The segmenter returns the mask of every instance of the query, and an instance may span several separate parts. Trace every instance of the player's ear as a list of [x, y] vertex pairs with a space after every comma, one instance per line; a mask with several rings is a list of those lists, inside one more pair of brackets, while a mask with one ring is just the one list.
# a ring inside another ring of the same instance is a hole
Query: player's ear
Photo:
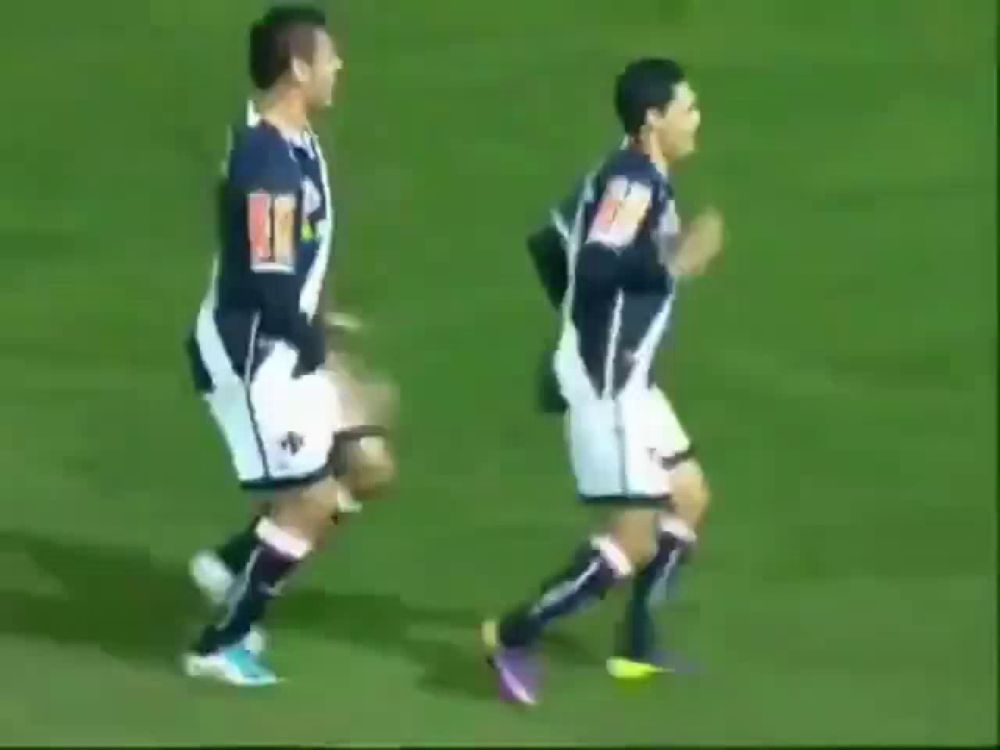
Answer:
[[292, 59], [291, 69], [293, 80], [298, 84], [302, 84], [308, 81], [310, 76], [309, 66], [303, 61], [297, 58]]
[[654, 107], [651, 107], [646, 110], [645, 122], [645, 126], [655, 130], [660, 124], [663, 118], [663, 113], [659, 111]]

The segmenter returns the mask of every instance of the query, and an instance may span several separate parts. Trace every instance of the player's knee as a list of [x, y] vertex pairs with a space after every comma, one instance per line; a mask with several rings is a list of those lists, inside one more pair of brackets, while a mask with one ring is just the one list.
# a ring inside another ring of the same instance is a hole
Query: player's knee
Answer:
[[387, 440], [378, 436], [367, 436], [351, 442], [346, 450], [344, 479], [354, 495], [360, 499], [367, 499], [384, 491], [394, 482], [396, 475], [396, 464]]
[[646, 533], [648, 534], [637, 535], [636, 538], [626, 541], [626, 553], [635, 569], [639, 569], [643, 567], [653, 559], [657, 551], [657, 542], [654, 533]]
[[702, 471], [695, 466], [674, 472], [671, 477], [671, 499], [675, 513], [691, 527], [697, 527], [707, 510], [711, 499], [711, 493], [706, 479]]
[[321, 541], [329, 525], [331, 519], [341, 506], [341, 496], [346, 490], [333, 478], [325, 478], [307, 486], [282, 493], [273, 504], [272, 517], [283, 527], [289, 529], [314, 543]]
[[617, 546], [628, 558], [634, 569], [638, 569], [645, 566], [657, 553], [656, 512], [643, 509], [623, 512], [612, 523], [612, 536]]

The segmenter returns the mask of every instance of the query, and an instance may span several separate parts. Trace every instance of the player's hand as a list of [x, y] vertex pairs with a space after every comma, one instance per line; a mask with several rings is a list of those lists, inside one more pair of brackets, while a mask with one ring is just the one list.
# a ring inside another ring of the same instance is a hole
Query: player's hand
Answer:
[[350, 491], [344, 486], [338, 486], [336, 501], [336, 514], [348, 514], [359, 513], [363, 508], [362, 503], [355, 499]]
[[324, 313], [322, 321], [326, 336], [328, 351], [335, 353], [341, 353], [345, 348], [345, 343], [350, 337], [358, 335], [363, 329], [364, 325], [358, 317], [347, 313], [335, 311]]
[[721, 213], [712, 207], [704, 211], [693, 220], [682, 237], [678, 250], [668, 262], [670, 273], [676, 277], [690, 277], [702, 274], [714, 258], [721, 252], [724, 238], [724, 222]]
[[322, 319], [329, 333], [356, 333], [361, 331], [365, 326], [358, 317], [349, 313], [335, 311], [326, 313]]

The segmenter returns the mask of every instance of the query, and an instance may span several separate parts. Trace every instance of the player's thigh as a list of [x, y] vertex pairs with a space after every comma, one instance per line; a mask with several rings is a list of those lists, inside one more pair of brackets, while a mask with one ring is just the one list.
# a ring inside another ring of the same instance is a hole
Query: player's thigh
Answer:
[[567, 437], [571, 462], [581, 499], [589, 503], [608, 503], [620, 506], [648, 505], [657, 506], [665, 502], [668, 492], [666, 472], [656, 461], [650, 450], [642, 405], [631, 403], [628, 398], [596, 399], [571, 403], [566, 415]]
[[642, 409], [645, 416], [644, 425], [647, 433], [646, 438], [660, 461], [668, 470], [694, 457], [694, 448], [692, 442], [680, 420], [672, 403], [659, 387], [651, 387], [642, 396]]
[[672, 404], [660, 389], [652, 388], [649, 395], [648, 421], [649, 439], [662, 466], [667, 470], [672, 506], [683, 519], [693, 525], [697, 524], [707, 507], [710, 495], [706, 478], [693, 445]]
[[614, 421], [610, 405], [595, 401], [571, 403], [564, 417], [565, 433], [571, 466], [580, 495], [585, 498], [605, 495], [620, 494], [622, 485], [620, 466], [621, 459], [616, 440]]
[[283, 527], [314, 541], [332, 516], [351, 505], [349, 493], [332, 477], [331, 456], [334, 432], [338, 429], [336, 392], [321, 372], [299, 377], [293, 377], [294, 353], [278, 348], [278, 356], [272, 355], [262, 363], [249, 384], [238, 381], [222, 385], [206, 397], [209, 408], [225, 437], [240, 483], [267, 507], [269, 515]]
[[618, 399], [618, 422], [631, 492], [635, 495], [648, 498], [660, 511], [668, 505], [670, 493], [669, 471], [660, 454], [662, 445], [657, 427], [657, 404], [650, 389], [637, 389], [621, 393]]
[[235, 380], [231, 382], [221, 384], [212, 392], [205, 395], [204, 400], [211, 416], [223, 437], [229, 452], [231, 464], [238, 480], [242, 483], [257, 481], [266, 476], [266, 461], [261, 449], [252, 409], [248, 398], [246, 389], [242, 382]]
[[328, 474], [334, 434], [339, 427], [340, 407], [335, 387], [322, 370], [297, 377], [293, 375], [295, 355], [285, 348], [277, 348], [260, 367], [250, 385], [248, 393], [260, 450], [266, 464], [267, 476], [277, 484], [291, 484], [306, 485]]
[[340, 408], [339, 427], [335, 435], [332, 457], [334, 474], [344, 481], [358, 497], [370, 496], [385, 488], [395, 479], [396, 466], [389, 439], [389, 429], [397, 398], [396, 390], [388, 381], [356, 375], [331, 356], [327, 373], [336, 390]]
[[711, 499], [709, 487], [705, 474], [698, 460], [694, 458], [690, 458], [675, 465], [670, 469], [671, 505], [677, 515], [693, 528], [698, 526], [707, 510]]
[[359, 434], [349, 431], [336, 434], [333, 452], [333, 473], [344, 482], [359, 499], [368, 498], [387, 488], [396, 477], [396, 463], [387, 436], [378, 434]]

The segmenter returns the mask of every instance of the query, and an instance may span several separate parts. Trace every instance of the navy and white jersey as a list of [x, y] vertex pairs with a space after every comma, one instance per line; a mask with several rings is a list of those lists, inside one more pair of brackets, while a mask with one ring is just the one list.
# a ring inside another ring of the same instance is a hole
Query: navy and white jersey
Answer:
[[667, 175], [660, 171], [647, 156], [631, 148], [623, 148], [610, 155], [599, 169], [587, 176], [572, 194], [551, 213], [550, 225], [529, 239], [529, 247], [550, 300], [562, 310], [562, 328], [554, 363], [562, 395], [571, 403], [578, 398], [615, 398], [625, 390], [649, 386], [653, 360], [668, 325], [675, 284], [662, 259], [676, 242], [680, 229], [673, 194]]
[[248, 381], [274, 340], [282, 340], [298, 351], [298, 374], [315, 371], [324, 360], [324, 340], [321, 316], [317, 315], [330, 259], [335, 217], [327, 168], [317, 137], [310, 130], [290, 137], [259, 117], [251, 103], [244, 119], [230, 133], [230, 145], [218, 194], [218, 254], [213, 265], [209, 287], [187, 346], [198, 390], [208, 392], [225, 382]]

